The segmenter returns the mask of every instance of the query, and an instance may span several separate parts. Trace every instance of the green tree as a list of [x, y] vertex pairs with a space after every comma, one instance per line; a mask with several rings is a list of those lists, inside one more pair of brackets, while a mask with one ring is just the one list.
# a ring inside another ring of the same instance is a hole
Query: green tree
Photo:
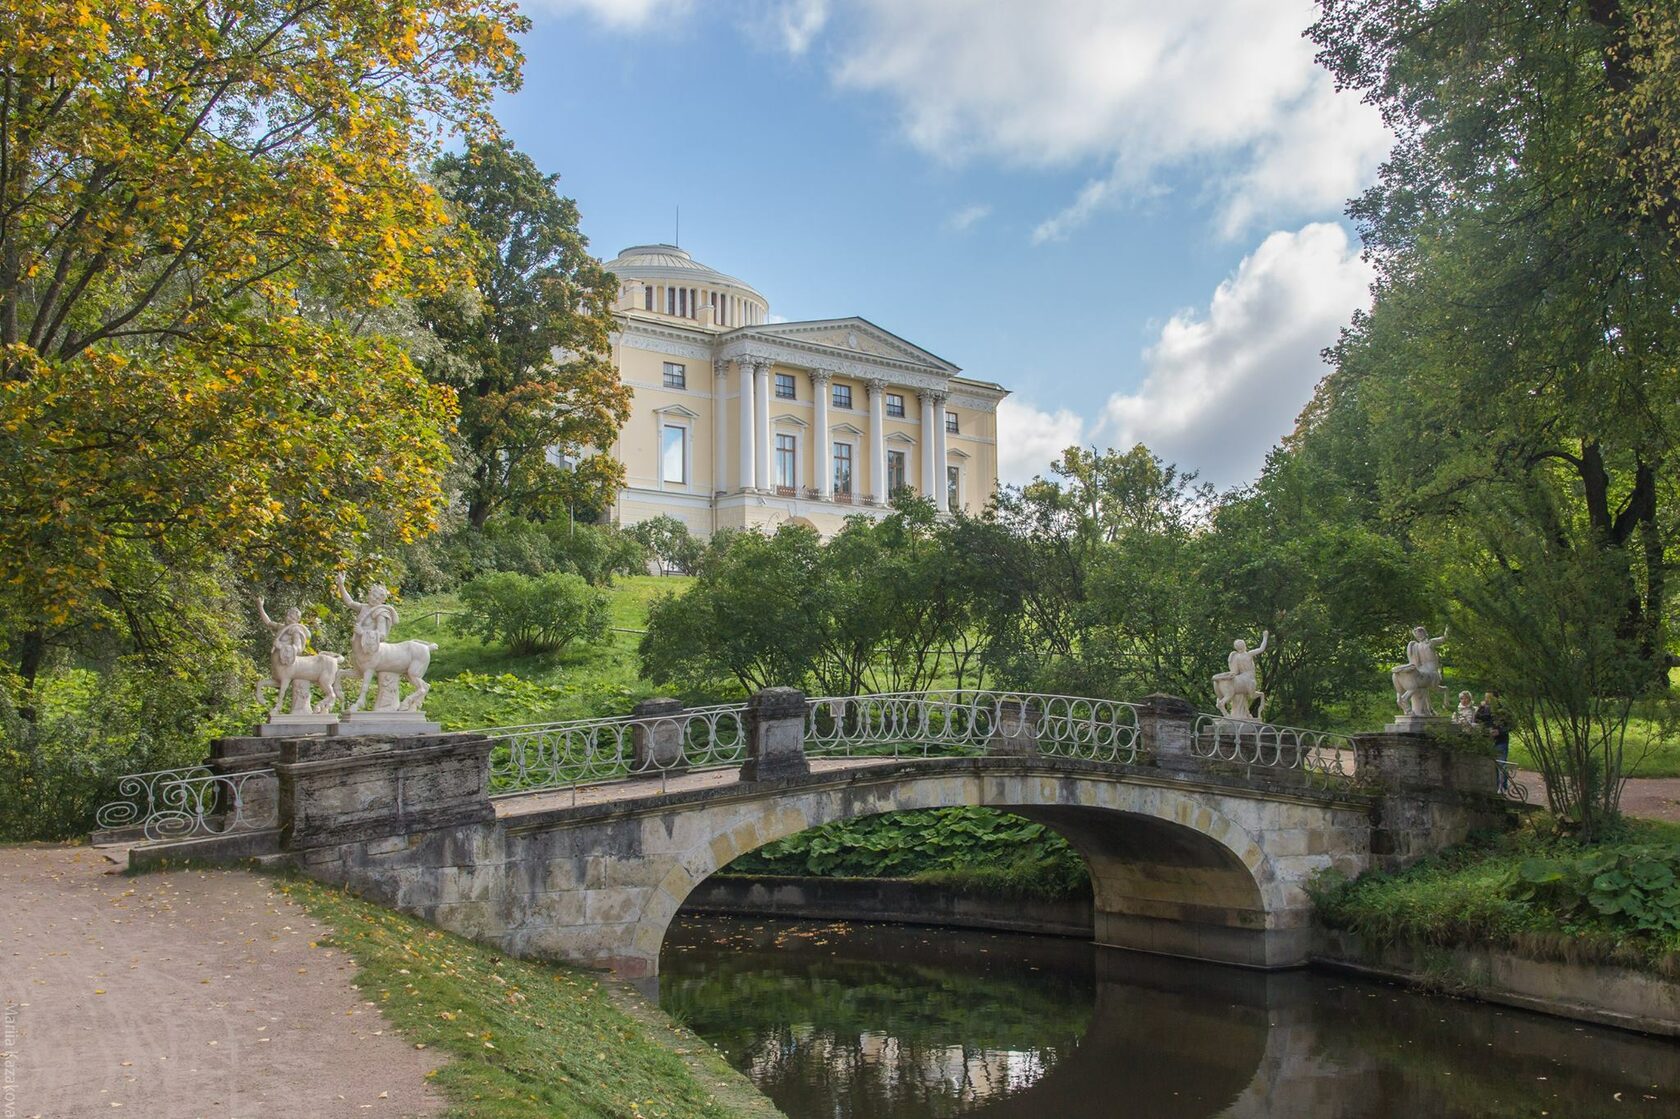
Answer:
[[[1675, 48], [1680, 12], [1666, 0], [1585, 0], [1543, 5], [1527, 0], [1327, 0], [1312, 33], [1326, 66], [1381, 108], [1399, 140], [1377, 184], [1350, 207], [1379, 272], [1374, 310], [1359, 317], [1333, 352], [1336, 367], [1310, 413], [1313, 423], [1368, 430], [1374, 473], [1391, 517], [1414, 542], [1425, 544], [1452, 520], [1485, 515], [1492, 493], [1554, 486], [1583, 512], [1556, 525], [1578, 546], [1603, 552], [1603, 569], [1622, 572], [1618, 631], [1642, 650], [1650, 682], [1667, 680], [1666, 577], [1676, 526], [1672, 460], [1678, 403], [1673, 389], [1680, 352], [1680, 213], [1672, 175], [1680, 150]], [[1350, 409], [1363, 414], [1357, 423], [1335, 418]]]
[[[497, 510], [543, 516], [563, 515], [571, 508], [604, 509], [623, 482], [622, 466], [607, 452], [628, 416], [630, 392], [619, 380], [609, 349], [616, 281], [588, 252], [575, 201], [557, 194], [558, 175], [543, 175], [531, 159], [501, 139], [470, 142], [462, 153], [443, 155], [433, 167], [439, 189], [469, 233], [474, 285], [421, 303], [421, 318], [443, 344], [427, 364], [431, 377], [459, 392], [461, 453], [467, 480], [464, 496], [470, 525], [480, 528]], [[554, 448], [568, 457], [564, 464], [553, 461]]]
[[33, 718], [36, 679], [50, 656], [118, 628], [129, 654], [165, 663], [172, 607], [149, 593], [164, 572], [317, 578], [372, 540], [409, 537], [428, 527], [441, 501], [440, 470], [453, 405], [419, 376], [398, 346], [313, 313], [317, 304], [372, 310], [453, 283], [461, 268], [441, 201], [418, 173], [447, 129], [482, 133], [495, 90], [517, 85], [520, 56], [509, 34], [524, 27], [510, 0], [326, 0], [302, 5], [265, 0], [118, 0], [98, 6], [0, 0], [0, 634], [24, 691], [23, 716]]

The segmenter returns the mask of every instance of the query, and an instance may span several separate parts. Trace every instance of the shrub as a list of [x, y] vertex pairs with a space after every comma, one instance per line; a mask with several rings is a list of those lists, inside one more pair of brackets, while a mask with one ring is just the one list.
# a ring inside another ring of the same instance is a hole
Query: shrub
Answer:
[[1654, 933], [1680, 933], [1680, 844], [1606, 845], [1558, 857], [1525, 858], [1509, 884], [1510, 897], [1534, 902], [1570, 921], [1598, 919], [1611, 927]]
[[452, 623], [458, 632], [478, 636], [487, 643], [500, 642], [520, 654], [560, 651], [576, 639], [598, 642], [606, 638], [610, 629], [608, 597], [577, 575], [560, 573], [531, 577], [509, 572], [499, 572], [478, 577], [461, 588], [459, 595], [464, 613]]

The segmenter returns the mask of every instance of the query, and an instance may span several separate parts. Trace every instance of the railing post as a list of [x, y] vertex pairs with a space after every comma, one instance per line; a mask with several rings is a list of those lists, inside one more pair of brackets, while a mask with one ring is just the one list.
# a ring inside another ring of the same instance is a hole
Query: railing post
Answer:
[[660, 697], [643, 700], [633, 706], [631, 718], [651, 721], [632, 724], [632, 737], [635, 773], [642, 774], [657, 770], [663, 774], [684, 772], [688, 768], [684, 763], [685, 726], [681, 716], [685, 707], [679, 699]]
[[1195, 708], [1184, 698], [1162, 693], [1156, 693], [1144, 697], [1138, 704], [1139, 752], [1153, 758], [1156, 766], [1163, 769], [1186, 770], [1202, 768], [1203, 761], [1193, 753]]
[[749, 698], [746, 711], [747, 757], [740, 770], [740, 780], [744, 782], [776, 780], [805, 776], [811, 771], [804, 752], [804, 734], [808, 709], [806, 695], [796, 688], [774, 687], [761, 690]]
[[1039, 734], [1042, 712], [1038, 705], [1028, 700], [1017, 698], [1003, 698], [998, 701], [995, 710], [995, 718], [987, 745], [988, 753], [997, 756], [1036, 758], [1039, 752]]

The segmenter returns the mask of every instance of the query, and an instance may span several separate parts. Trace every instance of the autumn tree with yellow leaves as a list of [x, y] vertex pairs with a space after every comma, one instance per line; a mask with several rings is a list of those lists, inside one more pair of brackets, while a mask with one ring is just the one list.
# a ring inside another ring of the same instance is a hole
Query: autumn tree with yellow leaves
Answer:
[[216, 645], [216, 619], [203, 617], [205, 580], [290, 578], [309, 588], [375, 541], [405, 540], [428, 529], [441, 504], [455, 394], [421, 375], [398, 341], [365, 329], [384, 308], [465, 284], [472, 266], [443, 203], [422, 172], [452, 138], [493, 135], [489, 106], [497, 90], [517, 87], [521, 56], [512, 36], [526, 27], [512, 0], [0, 0], [0, 646], [24, 724], [34, 721], [32, 690], [41, 671], [65, 653], [154, 658], [174, 677], [192, 677], [191, 648]]

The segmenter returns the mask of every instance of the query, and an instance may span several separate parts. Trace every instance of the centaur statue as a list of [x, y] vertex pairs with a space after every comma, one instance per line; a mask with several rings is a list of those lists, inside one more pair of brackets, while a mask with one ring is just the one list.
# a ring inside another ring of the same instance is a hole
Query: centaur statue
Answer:
[[[288, 690], [292, 693], [291, 714], [328, 714], [341, 698], [336, 683], [345, 658], [332, 652], [304, 653], [311, 640], [310, 630], [301, 622], [301, 611], [294, 606], [286, 611], [283, 622], [276, 622], [267, 615], [263, 598], [257, 597], [257, 610], [260, 620], [274, 635], [271, 651], [271, 678], [278, 691], [269, 717], [280, 717]], [[311, 706], [311, 684], [318, 686], [324, 696], [318, 704]]]
[[[367, 602], [356, 602], [346, 590], [344, 577], [341, 572], [336, 578], [336, 586], [343, 603], [358, 611], [352, 637], [351, 664], [362, 676], [361, 690], [350, 711], [362, 711], [374, 675], [378, 674], [378, 690], [373, 710], [377, 712], [418, 711], [429, 688], [424, 678], [435, 644], [416, 640], [389, 643], [385, 641], [398, 621], [397, 611], [388, 602], [388, 590], [381, 584], [372, 584], [367, 593]], [[414, 689], [407, 698], [399, 701], [400, 677], [406, 677]]]

